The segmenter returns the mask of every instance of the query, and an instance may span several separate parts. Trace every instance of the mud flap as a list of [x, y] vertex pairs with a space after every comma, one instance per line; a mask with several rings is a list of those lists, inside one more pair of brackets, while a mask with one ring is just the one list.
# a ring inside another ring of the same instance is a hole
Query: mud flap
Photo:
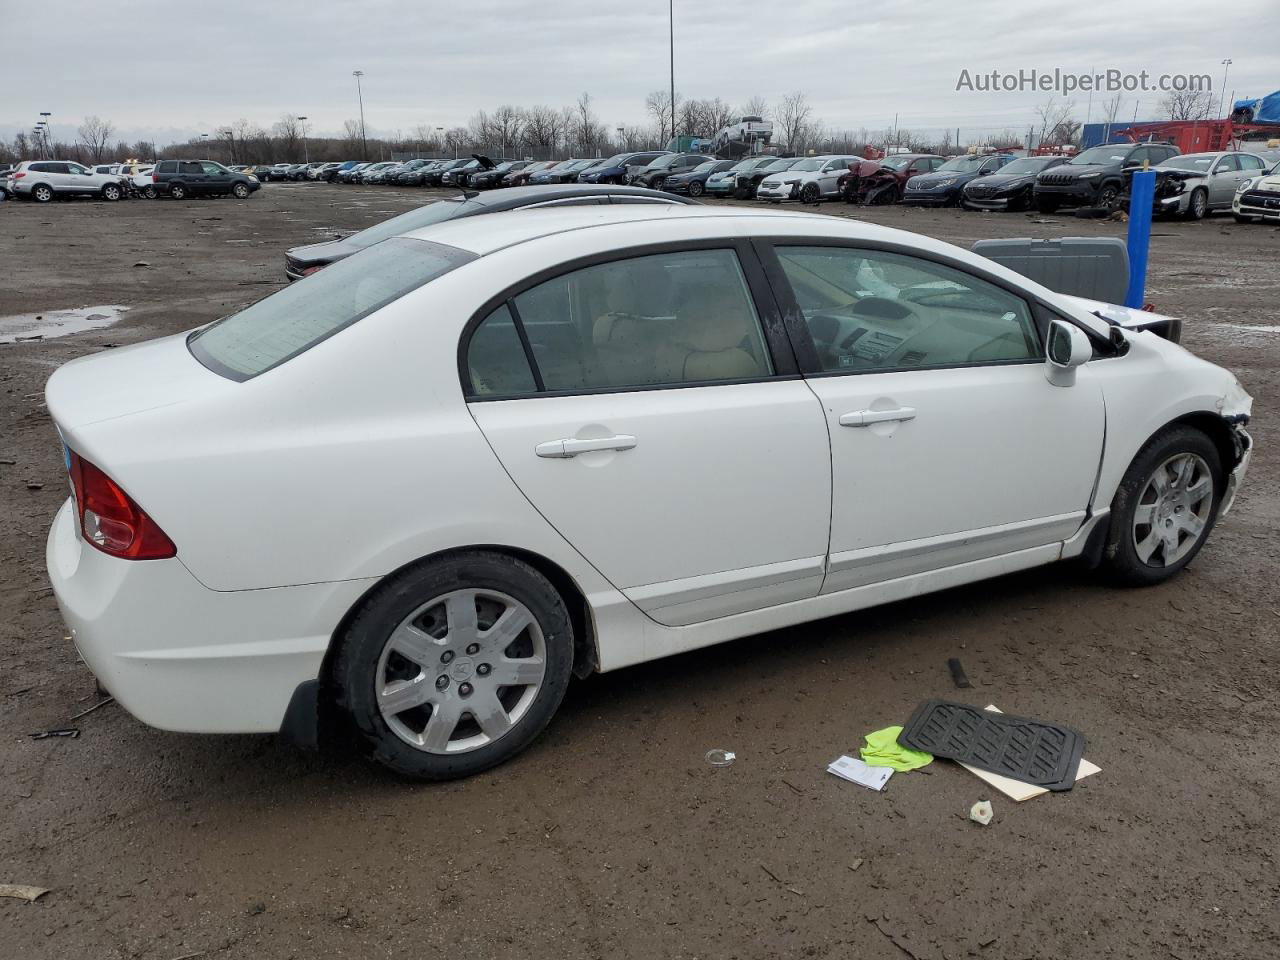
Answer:
[[304, 750], [311, 752], [319, 752], [319, 704], [320, 680], [314, 679], [300, 683], [291, 696], [279, 733], [287, 741]]

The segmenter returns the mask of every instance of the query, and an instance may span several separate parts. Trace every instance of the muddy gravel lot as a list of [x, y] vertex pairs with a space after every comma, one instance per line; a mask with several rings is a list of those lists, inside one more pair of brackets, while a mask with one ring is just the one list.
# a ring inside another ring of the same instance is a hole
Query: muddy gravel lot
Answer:
[[[1280, 430], [1280, 228], [1236, 225], [1230, 218], [1155, 224], [1148, 297], [1184, 319], [1187, 347], [1235, 371], [1255, 398], [1256, 458], [1237, 506], [1184, 575], [1157, 589], [1116, 591], [1071, 566], [1049, 568], [758, 637], [576, 683], [548, 733], [517, 762], [465, 782], [425, 787], [396, 781], [342, 749], [308, 756], [271, 737], [197, 737], [146, 729], [113, 703], [72, 721], [100, 698], [65, 635], [44, 571], [44, 536], [68, 486], [41, 392], [51, 370], [74, 356], [194, 327], [280, 286], [284, 248], [362, 227], [430, 198], [430, 191], [272, 183], [248, 201], [0, 204], [0, 699], [0, 881], [51, 888], [36, 903], [0, 898], [0, 958], [236, 958], [504, 957], [1159, 958], [1260, 958], [1280, 956], [1280, 723]], [[824, 765], [930, 697], [959, 699], [1074, 725], [1090, 738], [1086, 756], [1103, 769], [1071, 791], [1014, 804], [948, 761], [893, 778], [881, 795], [835, 779]], [[1124, 225], [1060, 217], [875, 208], [864, 216], [966, 245], [983, 236], [1124, 235]], [[2, 342], [36, 334], [55, 309], [128, 307], [119, 323], [43, 340]], [[996, 819], [985, 829], [967, 821], [970, 804], [991, 798]], [[955, 691], [945, 662], [961, 657], [975, 687]], [[713, 769], [703, 755], [716, 746], [737, 752], [733, 766]], [[29, 734], [71, 725], [80, 737], [33, 740]]]

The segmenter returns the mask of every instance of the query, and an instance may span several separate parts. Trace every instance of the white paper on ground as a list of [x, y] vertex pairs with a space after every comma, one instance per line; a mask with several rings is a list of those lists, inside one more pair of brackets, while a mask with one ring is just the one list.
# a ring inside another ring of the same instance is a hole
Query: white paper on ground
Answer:
[[[1045, 788], [1026, 783], [1006, 777], [962, 763], [961, 766], [1000, 791], [1018, 803], [1050, 792]], [[1077, 769], [1076, 780], [1100, 772], [1100, 768], [1082, 757]], [[998, 713], [1003, 712], [993, 705], [988, 705], [984, 709]]]
[[893, 769], [889, 767], [872, 767], [859, 759], [845, 755], [838, 758], [827, 766], [828, 772], [849, 781], [879, 792], [893, 773]]

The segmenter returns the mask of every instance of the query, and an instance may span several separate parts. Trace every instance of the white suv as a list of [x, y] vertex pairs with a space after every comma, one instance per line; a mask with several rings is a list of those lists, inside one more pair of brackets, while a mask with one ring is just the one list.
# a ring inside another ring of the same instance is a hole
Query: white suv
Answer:
[[119, 175], [96, 173], [76, 162], [47, 160], [43, 161], [25, 161], [19, 164], [10, 176], [11, 191], [17, 197], [27, 197], [38, 202], [48, 202], [56, 196], [98, 196], [105, 200], [116, 201], [123, 197], [125, 191]]
[[838, 181], [842, 175], [849, 172], [850, 164], [859, 161], [858, 156], [826, 155], [803, 159], [788, 169], [764, 178], [757, 190], [757, 199], [778, 202], [785, 200], [800, 200], [807, 203], [815, 203], [824, 198], [836, 197], [839, 193]]

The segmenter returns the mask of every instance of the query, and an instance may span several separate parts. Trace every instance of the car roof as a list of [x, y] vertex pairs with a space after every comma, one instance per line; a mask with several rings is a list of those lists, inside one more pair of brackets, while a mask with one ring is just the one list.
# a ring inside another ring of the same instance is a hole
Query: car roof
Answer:
[[692, 202], [676, 195], [646, 188], [614, 185], [580, 184], [536, 185], [508, 188], [503, 190], [478, 194], [468, 198], [470, 203], [498, 210], [520, 207], [533, 203], [575, 198], [581, 196], [635, 196], [652, 198], [674, 205], [685, 205]]
[[799, 212], [668, 204], [605, 204], [562, 207], [540, 210], [522, 209], [479, 216], [456, 218], [406, 233], [407, 237], [458, 247], [480, 256], [542, 238], [584, 230], [630, 224], [688, 221], [689, 231], [675, 226], [676, 231], [731, 237], [783, 233], [873, 240], [882, 239], [920, 246], [935, 243], [922, 236], [849, 219]]

